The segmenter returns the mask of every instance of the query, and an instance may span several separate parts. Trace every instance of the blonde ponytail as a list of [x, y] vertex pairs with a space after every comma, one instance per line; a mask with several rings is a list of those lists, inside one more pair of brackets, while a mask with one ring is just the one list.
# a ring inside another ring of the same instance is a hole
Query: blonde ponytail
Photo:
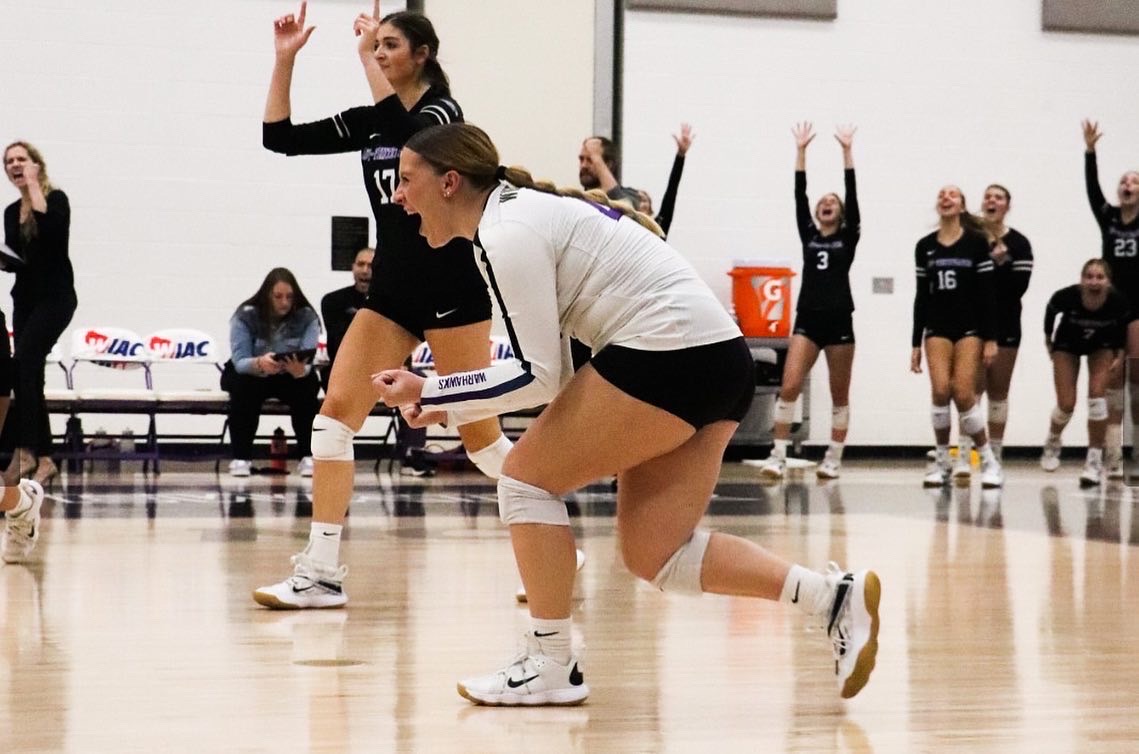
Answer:
[[665, 233], [653, 218], [639, 212], [624, 200], [613, 201], [607, 194], [599, 189], [583, 190], [575, 188], [560, 187], [548, 180], [537, 181], [525, 168], [518, 166], [511, 166], [504, 169], [503, 178], [509, 183], [520, 188], [527, 188], [554, 195], [573, 198], [614, 209], [638, 223], [659, 237], [664, 239]]

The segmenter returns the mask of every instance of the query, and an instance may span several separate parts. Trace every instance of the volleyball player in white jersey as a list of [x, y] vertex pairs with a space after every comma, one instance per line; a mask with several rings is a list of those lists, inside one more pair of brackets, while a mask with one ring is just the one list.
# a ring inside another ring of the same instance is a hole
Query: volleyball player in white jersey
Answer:
[[[791, 564], [747, 539], [697, 528], [718, 479], [723, 454], [754, 393], [753, 361], [739, 330], [689, 263], [645, 227], [656, 224], [632, 211], [553, 194], [553, 186], [535, 187], [526, 171], [499, 167], [497, 150], [483, 131], [465, 123], [430, 128], [412, 137], [403, 150], [396, 201], [421, 218], [421, 231], [433, 248], [458, 237], [471, 239], [513, 345], [516, 360], [484, 369], [425, 379], [399, 370], [381, 372], [373, 379], [381, 398], [417, 423], [466, 420], [545, 403], [549, 404], [507, 455], [498, 487], [500, 515], [507, 525], [529, 601], [531, 624], [525, 651], [502, 670], [459, 682], [459, 693], [476, 704], [511, 705], [580, 704], [590, 693], [571, 643], [571, 599], [575, 565], [573, 534], [561, 495], [617, 471], [617, 528], [623, 560], [631, 572], [666, 591], [752, 596], [795, 604], [825, 626], [834, 645], [838, 683], [843, 697], [853, 696], [865, 685], [876, 658], [880, 583], [874, 572], [844, 573], [834, 565], [824, 574]], [[595, 357], [574, 374], [562, 347], [563, 333], [590, 345]]]

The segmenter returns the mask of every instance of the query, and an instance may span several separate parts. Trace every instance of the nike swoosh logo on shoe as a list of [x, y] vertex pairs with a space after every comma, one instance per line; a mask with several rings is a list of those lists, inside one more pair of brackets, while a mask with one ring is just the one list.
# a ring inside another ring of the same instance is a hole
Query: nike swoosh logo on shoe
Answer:
[[539, 677], [537, 674], [536, 675], [517, 681], [510, 679], [507, 680], [507, 685], [511, 688], [517, 688], [526, 684], [534, 680]]
[[795, 592], [791, 601], [793, 604], [797, 604], [799, 599], [799, 594], [800, 590], [801, 582], [797, 582]]

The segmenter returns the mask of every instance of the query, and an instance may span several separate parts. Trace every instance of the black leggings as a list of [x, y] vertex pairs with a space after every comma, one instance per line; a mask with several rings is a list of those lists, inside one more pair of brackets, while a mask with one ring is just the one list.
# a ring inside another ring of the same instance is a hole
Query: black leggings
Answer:
[[49, 456], [52, 450], [52, 438], [44, 394], [46, 358], [69, 324], [77, 306], [77, 300], [73, 291], [60, 296], [28, 303], [16, 301], [13, 314], [15, 349], [13, 358], [15, 375], [15, 411], [18, 416], [17, 431], [17, 446], [30, 450], [39, 456]]
[[251, 460], [254, 441], [263, 403], [267, 398], [274, 397], [289, 406], [292, 426], [296, 437], [298, 456], [303, 457], [311, 455], [312, 424], [318, 409], [317, 393], [320, 386], [316, 372], [312, 371], [305, 377], [297, 379], [287, 374], [281, 374], [262, 377], [233, 373], [224, 388], [230, 393], [229, 424], [234, 459]]

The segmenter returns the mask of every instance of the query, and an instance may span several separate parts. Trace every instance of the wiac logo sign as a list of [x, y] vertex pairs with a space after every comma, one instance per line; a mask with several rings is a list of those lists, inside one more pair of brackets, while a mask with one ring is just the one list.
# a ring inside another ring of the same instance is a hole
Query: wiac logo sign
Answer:
[[[508, 337], [502, 336], [492, 336], [489, 342], [490, 353], [492, 363], [510, 360], [516, 358]], [[411, 365], [413, 369], [434, 369], [434, 358], [428, 343], [423, 342], [414, 351], [411, 358]]]
[[198, 330], [183, 328], [171, 328], [153, 332], [144, 340], [150, 358], [156, 361], [215, 361], [216, 343], [210, 335]]
[[93, 361], [101, 365], [121, 369], [139, 367], [150, 358], [142, 338], [135, 332], [124, 328], [108, 327], [89, 327], [73, 329], [71, 358]]

